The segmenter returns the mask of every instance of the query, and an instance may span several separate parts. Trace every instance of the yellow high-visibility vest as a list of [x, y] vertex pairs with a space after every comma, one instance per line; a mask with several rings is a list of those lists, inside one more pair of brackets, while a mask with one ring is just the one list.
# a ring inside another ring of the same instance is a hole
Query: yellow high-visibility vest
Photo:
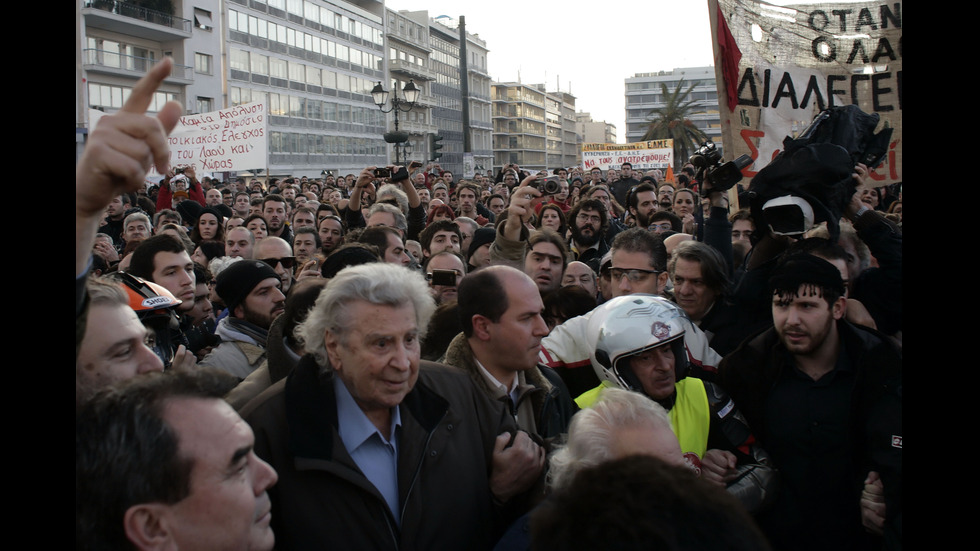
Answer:
[[[669, 413], [670, 421], [683, 453], [695, 453], [699, 458], [703, 458], [706, 451], [710, 422], [710, 408], [703, 382], [699, 379], [691, 377], [687, 377], [674, 384], [677, 394], [675, 402]], [[581, 409], [591, 407], [597, 400], [602, 389], [613, 385], [605, 381], [600, 385], [582, 394], [574, 400]]]

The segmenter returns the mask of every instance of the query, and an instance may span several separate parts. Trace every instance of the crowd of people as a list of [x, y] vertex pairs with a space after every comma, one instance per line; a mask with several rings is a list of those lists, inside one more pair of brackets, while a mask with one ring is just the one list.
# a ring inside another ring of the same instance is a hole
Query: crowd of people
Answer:
[[[177, 122], [179, 107], [171, 103], [152, 116], [145, 111], [172, 62], [164, 60], [141, 80], [120, 112], [102, 117], [76, 167], [76, 548], [154, 548], [259, 549], [581, 549], [900, 549], [902, 544], [901, 401], [901, 185], [875, 188], [864, 164], [847, 165], [837, 185], [848, 192], [837, 209], [801, 208], [804, 228], [789, 232], [774, 222], [773, 204], [756, 200], [754, 180], [727, 191], [714, 186], [709, 172], [690, 164], [673, 171], [566, 167], [531, 172], [513, 164], [462, 179], [434, 163], [364, 168], [359, 174], [224, 180], [170, 165], [166, 137]], [[165, 177], [150, 185], [143, 178], [152, 165]]]

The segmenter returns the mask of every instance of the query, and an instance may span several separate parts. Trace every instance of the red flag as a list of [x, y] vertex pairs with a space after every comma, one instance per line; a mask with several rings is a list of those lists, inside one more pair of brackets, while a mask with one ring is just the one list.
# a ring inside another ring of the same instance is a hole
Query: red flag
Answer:
[[739, 78], [738, 66], [742, 55], [728, 26], [719, 4], [717, 11], [717, 25], [722, 71], [727, 97], [728, 109], [733, 112], [737, 103], [737, 85]]

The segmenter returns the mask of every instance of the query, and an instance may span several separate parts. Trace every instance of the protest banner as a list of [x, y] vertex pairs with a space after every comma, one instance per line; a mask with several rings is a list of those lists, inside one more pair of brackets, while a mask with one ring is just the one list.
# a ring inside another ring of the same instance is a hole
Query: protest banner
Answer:
[[611, 169], [619, 169], [624, 162], [629, 162], [634, 170], [665, 169], [672, 165], [673, 155], [673, 139], [654, 140], [622, 144], [594, 143], [583, 143], [581, 154], [583, 167], [586, 172], [594, 168], [599, 168], [605, 171]]
[[[215, 172], [242, 171], [266, 167], [268, 146], [267, 118], [264, 104], [256, 102], [202, 114], [188, 115], [182, 117], [168, 139], [170, 150], [170, 163], [172, 167], [193, 166], [200, 177]], [[103, 113], [97, 110], [89, 110], [90, 127], [94, 129]], [[158, 180], [161, 176], [152, 171], [146, 178], [152, 182]]]
[[183, 117], [169, 138], [171, 153], [171, 164], [175, 166], [194, 165], [197, 170], [205, 172], [240, 171], [266, 167], [267, 163], [268, 140], [266, 108], [264, 104], [256, 102], [240, 105], [217, 111]]
[[796, 137], [822, 109], [854, 103], [867, 113], [877, 113], [881, 118], [876, 132], [888, 126], [894, 130], [884, 163], [870, 175], [875, 186], [902, 181], [902, 2], [815, 3], [778, 6], [754, 0], [708, 0], [715, 54], [715, 61], [725, 157], [730, 159], [746, 153], [756, 161], [742, 172], [750, 179], [779, 153], [785, 136]]

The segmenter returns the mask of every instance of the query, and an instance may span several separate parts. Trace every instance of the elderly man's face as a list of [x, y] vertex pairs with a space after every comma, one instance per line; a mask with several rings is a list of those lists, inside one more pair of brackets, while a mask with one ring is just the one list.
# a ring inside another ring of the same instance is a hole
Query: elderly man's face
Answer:
[[331, 366], [361, 409], [377, 427], [380, 423], [386, 424], [390, 418], [390, 409], [399, 405], [414, 386], [418, 377], [420, 354], [419, 330], [414, 307], [410, 302], [399, 306], [378, 305], [359, 300], [350, 303], [343, 335], [327, 330], [324, 342]]

